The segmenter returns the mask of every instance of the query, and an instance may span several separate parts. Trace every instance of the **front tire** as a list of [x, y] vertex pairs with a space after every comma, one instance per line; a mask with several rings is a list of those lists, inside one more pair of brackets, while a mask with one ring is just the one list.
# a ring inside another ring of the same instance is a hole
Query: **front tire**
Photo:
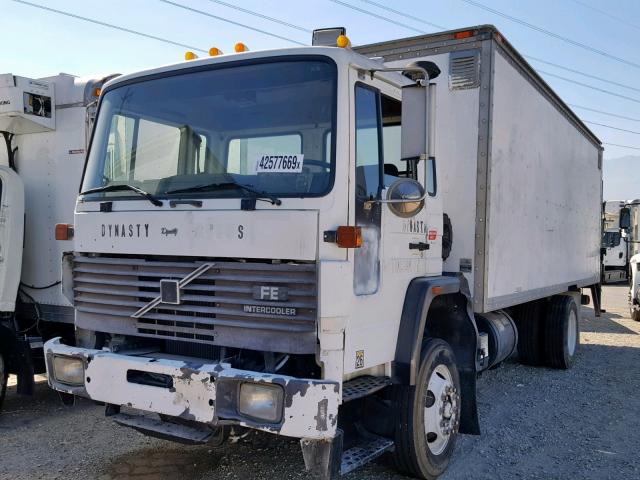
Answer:
[[635, 321], [640, 322], [640, 310], [639, 310], [635, 308], [631, 308], [630, 313], [631, 318]]
[[394, 409], [397, 413], [395, 440], [394, 463], [399, 471], [417, 478], [432, 480], [442, 474], [448, 465], [453, 452], [458, 431], [461, 411], [460, 382], [454, 353], [448, 343], [439, 339], [428, 339], [423, 342], [420, 366], [415, 386], [396, 386], [394, 401]]

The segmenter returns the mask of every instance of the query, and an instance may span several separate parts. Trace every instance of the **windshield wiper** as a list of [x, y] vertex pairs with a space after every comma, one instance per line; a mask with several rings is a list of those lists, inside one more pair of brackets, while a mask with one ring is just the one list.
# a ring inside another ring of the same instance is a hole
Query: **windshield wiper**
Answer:
[[239, 188], [253, 194], [256, 200], [268, 201], [270, 203], [278, 206], [282, 204], [282, 202], [279, 198], [264, 191], [261, 192], [249, 186], [235, 182], [222, 182], [218, 183], [214, 183], [199, 185], [166, 191], [165, 194], [186, 193], [196, 192], [219, 189], [230, 188]]
[[101, 192], [118, 191], [122, 191], [127, 190], [132, 191], [144, 197], [151, 202], [154, 206], [163, 206], [163, 202], [155, 197], [151, 194], [135, 186], [128, 184], [115, 184], [89, 189], [79, 193], [82, 195], [96, 193]]

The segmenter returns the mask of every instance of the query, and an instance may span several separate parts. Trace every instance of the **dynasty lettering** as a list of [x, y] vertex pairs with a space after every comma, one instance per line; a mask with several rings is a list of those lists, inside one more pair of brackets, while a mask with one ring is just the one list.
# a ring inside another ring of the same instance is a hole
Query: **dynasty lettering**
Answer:
[[101, 237], [113, 238], [116, 237], [124, 238], [128, 237], [133, 238], [149, 238], [149, 224], [101, 224]]

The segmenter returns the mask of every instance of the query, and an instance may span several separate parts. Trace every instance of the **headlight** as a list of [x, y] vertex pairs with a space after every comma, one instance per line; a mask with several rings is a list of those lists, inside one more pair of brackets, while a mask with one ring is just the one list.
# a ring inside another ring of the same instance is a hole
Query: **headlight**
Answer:
[[243, 383], [240, 388], [239, 412], [244, 415], [272, 423], [277, 423], [281, 420], [283, 397], [283, 391], [280, 386], [271, 384]]
[[54, 355], [52, 362], [53, 366], [53, 376], [58, 382], [70, 385], [80, 386], [84, 384], [84, 365], [82, 359], [73, 357]]

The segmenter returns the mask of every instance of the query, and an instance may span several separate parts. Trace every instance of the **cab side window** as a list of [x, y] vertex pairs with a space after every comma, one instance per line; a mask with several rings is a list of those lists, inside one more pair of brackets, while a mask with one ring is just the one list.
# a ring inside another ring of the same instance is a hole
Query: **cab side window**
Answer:
[[389, 187], [398, 177], [408, 177], [407, 163], [401, 160], [401, 102], [383, 94], [381, 97], [381, 113], [383, 146], [384, 144], [383, 153], [384, 165], [383, 169], [384, 179], [384, 186]]
[[381, 179], [382, 141], [381, 134], [379, 93], [375, 90], [359, 84], [355, 91], [355, 125], [356, 185], [356, 199], [361, 202], [376, 198], [382, 188]]

